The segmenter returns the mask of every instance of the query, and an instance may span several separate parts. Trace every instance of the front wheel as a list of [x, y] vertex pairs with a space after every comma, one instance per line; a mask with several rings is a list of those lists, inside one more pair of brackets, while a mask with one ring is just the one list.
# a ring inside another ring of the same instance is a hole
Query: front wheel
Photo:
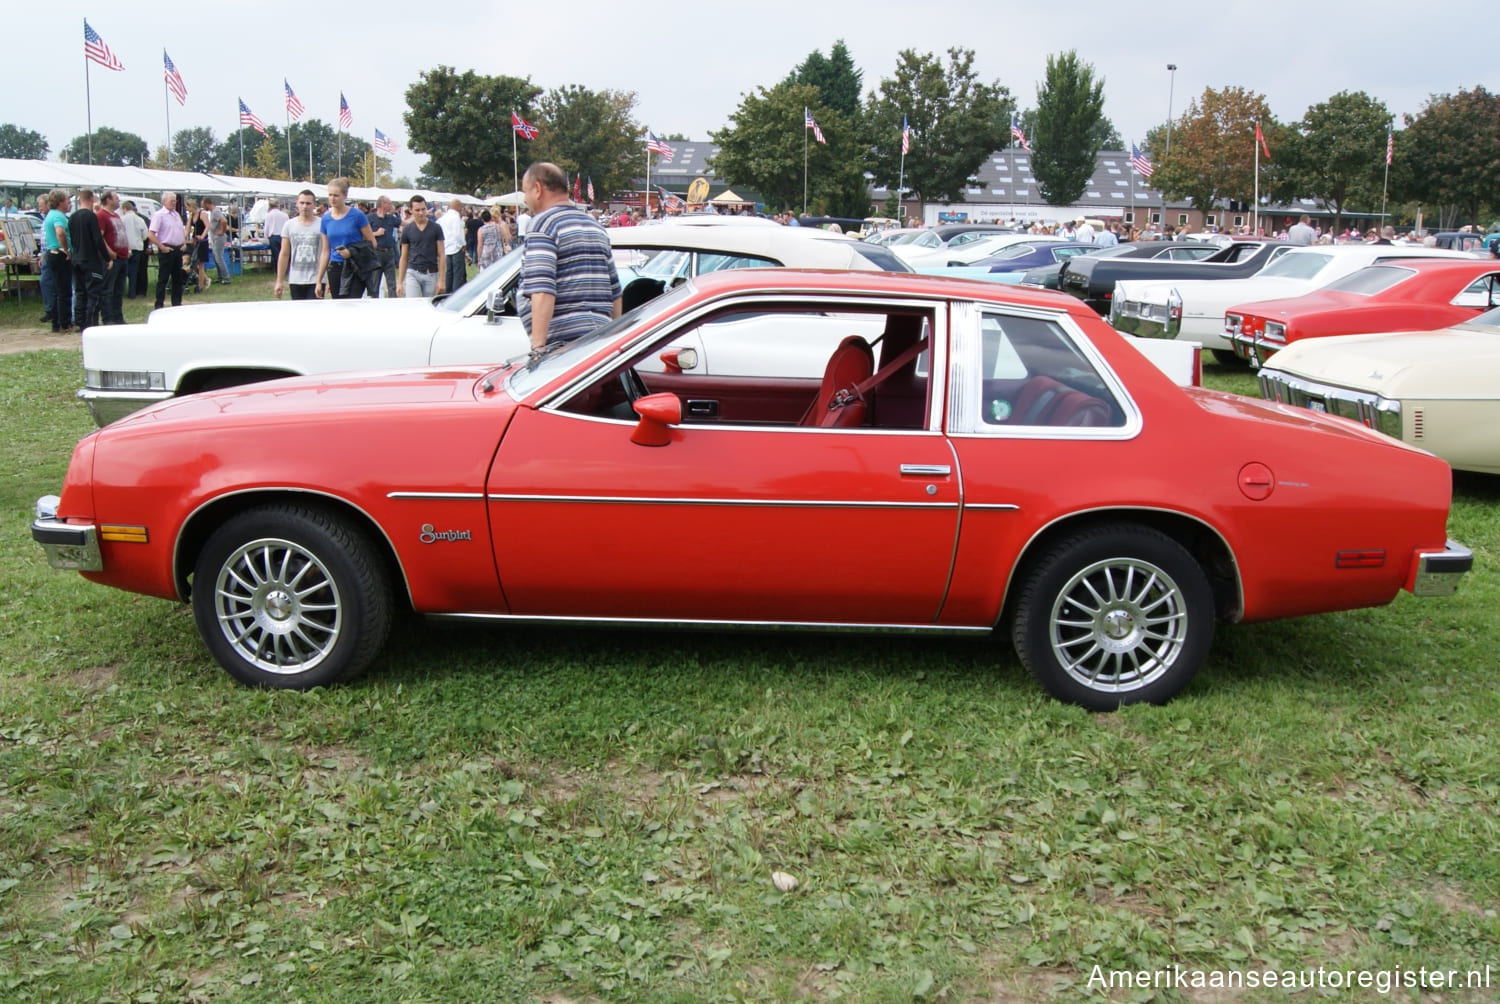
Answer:
[[306, 689], [347, 680], [362, 671], [376, 656], [390, 631], [393, 602], [386, 570], [364, 535], [324, 511], [295, 505], [272, 505], [249, 510], [230, 519], [210, 536], [196, 562], [191, 600], [199, 633], [216, 660], [234, 677], [247, 685], [281, 689]]
[[1054, 697], [1095, 710], [1110, 710], [1132, 702], [1163, 703], [1185, 688], [1206, 658], [1215, 628], [1211, 585], [1199, 564], [1180, 544], [1160, 532], [1143, 526], [1126, 525], [1085, 530], [1057, 544], [1031, 571], [1023, 583], [1011, 628], [1017, 654], [1032, 676]]

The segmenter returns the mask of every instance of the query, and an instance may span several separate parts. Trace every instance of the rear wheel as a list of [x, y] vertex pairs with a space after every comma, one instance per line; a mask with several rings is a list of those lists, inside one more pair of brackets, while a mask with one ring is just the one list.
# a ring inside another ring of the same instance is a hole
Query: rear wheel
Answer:
[[283, 689], [305, 689], [346, 680], [358, 674], [376, 657], [389, 632], [393, 606], [388, 575], [365, 536], [329, 513], [292, 504], [254, 508], [230, 519], [209, 538], [198, 558], [193, 579], [192, 604], [199, 633], [217, 661], [240, 681], [253, 686]]
[[1108, 710], [1132, 702], [1163, 703], [1185, 688], [1206, 658], [1215, 628], [1211, 586], [1198, 562], [1178, 542], [1148, 527], [1125, 525], [1086, 530], [1057, 544], [1031, 571], [1023, 584], [1011, 629], [1018, 656], [1035, 679], [1056, 698], [1096, 710]]

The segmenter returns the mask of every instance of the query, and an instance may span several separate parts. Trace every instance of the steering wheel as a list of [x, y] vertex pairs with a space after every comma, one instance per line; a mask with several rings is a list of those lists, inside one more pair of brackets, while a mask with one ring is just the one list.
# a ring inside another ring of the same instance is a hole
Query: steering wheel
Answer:
[[643, 380], [634, 367], [630, 367], [619, 373], [619, 379], [627, 401], [631, 404], [650, 393]]

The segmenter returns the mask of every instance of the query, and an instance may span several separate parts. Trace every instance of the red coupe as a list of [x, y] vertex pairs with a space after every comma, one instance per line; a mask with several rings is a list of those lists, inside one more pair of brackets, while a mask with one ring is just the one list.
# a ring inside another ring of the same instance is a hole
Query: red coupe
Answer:
[[1238, 357], [1259, 364], [1288, 344], [1304, 338], [1410, 330], [1433, 330], [1468, 321], [1479, 313], [1500, 304], [1500, 263], [1492, 259], [1413, 258], [1367, 266], [1321, 288], [1295, 297], [1263, 301], [1233, 307], [1225, 314], [1225, 334]]
[[1179, 388], [1076, 298], [987, 283], [898, 274], [741, 270], [702, 275], [539, 359], [498, 365], [295, 378], [172, 399], [90, 434], [77, 446], [60, 496], [42, 498], [31, 531], [53, 564], [114, 587], [190, 603], [207, 649], [241, 682], [299, 689], [348, 679], [378, 657], [398, 603], [425, 615], [497, 621], [612, 622], [958, 633], [1006, 631], [1033, 676], [1055, 696], [1096, 709], [1171, 698], [1206, 660], [1216, 621], [1250, 621], [1385, 604], [1403, 589], [1425, 596], [1452, 593], [1473, 557], [1446, 537], [1451, 471], [1441, 460], [1338, 418], [1199, 388]]

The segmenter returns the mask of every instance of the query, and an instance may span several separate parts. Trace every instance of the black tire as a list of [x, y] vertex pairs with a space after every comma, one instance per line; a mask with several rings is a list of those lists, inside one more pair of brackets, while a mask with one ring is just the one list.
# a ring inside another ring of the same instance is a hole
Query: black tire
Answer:
[[234, 677], [247, 685], [278, 689], [307, 689], [351, 679], [368, 666], [383, 646], [391, 628], [393, 601], [387, 572], [367, 538], [331, 514], [315, 508], [280, 503], [249, 510], [230, 519], [210, 536], [195, 563], [192, 604], [199, 633], [216, 660]]
[[1022, 583], [1011, 629], [1016, 652], [1035, 680], [1056, 698], [1094, 710], [1111, 710], [1128, 703], [1164, 703], [1188, 685], [1206, 657], [1213, 638], [1215, 613], [1210, 583], [1196, 560], [1176, 541], [1149, 527], [1127, 524], [1085, 530], [1059, 543], [1032, 568]]
[[1232, 349], [1211, 349], [1211, 353], [1215, 361], [1224, 366], [1233, 368], [1244, 369], [1249, 367], [1249, 362], [1237, 356]]

